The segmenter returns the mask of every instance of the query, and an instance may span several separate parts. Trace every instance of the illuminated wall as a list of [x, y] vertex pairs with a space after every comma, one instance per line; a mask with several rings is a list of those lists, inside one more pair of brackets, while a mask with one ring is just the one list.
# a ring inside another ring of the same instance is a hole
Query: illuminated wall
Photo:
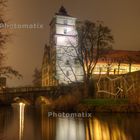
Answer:
[[[43, 59], [42, 74], [42, 86], [52, 86], [57, 85], [61, 83], [69, 83], [83, 80], [83, 70], [77, 57], [76, 51], [77, 47], [78, 39], [76, 28], [76, 23], [77, 19], [68, 15], [67, 12], [64, 7], [61, 7], [59, 11], [53, 18], [50, 24], [50, 34], [49, 47], [46, 48], [48, 49], [46, 52]], [[93, 74], [124, 74], [130, 72], [130, 67], [128, 63], [121, 63], [119, 67], [115, 60], [112, 64], [107, 63], [108, 60], [104, 61], [99, 61], [96, 66], [93, 72]], [[131, 51], [114, 51], [112, 54], [107, 56], [109, 60], [113, 58], [115, 54], [115, 58], [114, 60], [118, 59], [119, 58], [124, 58], [127, 56], [131, 55], [131, 57], [136, 54], [137, 54], [137, 52]], [[131, 72], [137, 71], [140, 70], [140, 64], [132, 64], [131, 67]]]
[[76, 23], [76, 18], [75, 18], [68, 16], [60, 15], [56, 15], [54, 18], [52, 23], [51, 24], [51, 37], [50, 39], [54, 41], [50, 41], [51, 42], [55, 41], [52, 43], [52, 47], [55, 47], [56, 51], [56, 73], [55, 77], [59, 82], [60, 83], [69, 83], [77, 81], [81, 81], [83, 78], [83, 74], [82, 69], [77, 59], [76, 49], [77, 41]]
[[[124, 63], [120, 65], [120, 68], [118, 68], [118, 64], [117, 63], [113, 63], [110, 65], [109, 65], [106, 63], [99, 62], [99, 64], [98, 62], [94, 70], [93, 74], [108, 74], [106, 73], [113, 74], [123, 74], [128, 73], [130, 68], [129, 64], [126, 64]], [[131, 67], [131, 72], [139, 71], [140, 69], [140, 64], [132, 64]]]

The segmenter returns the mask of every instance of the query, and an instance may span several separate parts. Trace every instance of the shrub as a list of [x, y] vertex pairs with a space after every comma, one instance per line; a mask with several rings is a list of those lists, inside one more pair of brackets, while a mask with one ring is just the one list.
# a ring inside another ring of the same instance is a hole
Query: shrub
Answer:
[[81, 98], [81, 94], [79, 90], [74, 88], [75, 89], [71, 90], [71, 92], [59, 97], [59, 98], [53, 101], [53, 105], [55, 110], [67, 111], [67, 110], [71, 111], [70, 110], [72, 111], [74, 107], [78, 104]]

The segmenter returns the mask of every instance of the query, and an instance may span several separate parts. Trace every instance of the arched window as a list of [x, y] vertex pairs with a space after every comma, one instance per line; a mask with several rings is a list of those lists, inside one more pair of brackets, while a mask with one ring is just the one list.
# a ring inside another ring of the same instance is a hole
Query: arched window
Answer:
[[64, 25], [67, 25], [67, 20], [64, 20]]
[[69, 60], [66, 60], [66, 65], [70, 65], [70, 64]]
[[67, 34], [67, 28], [64, 28], [64, 34]]

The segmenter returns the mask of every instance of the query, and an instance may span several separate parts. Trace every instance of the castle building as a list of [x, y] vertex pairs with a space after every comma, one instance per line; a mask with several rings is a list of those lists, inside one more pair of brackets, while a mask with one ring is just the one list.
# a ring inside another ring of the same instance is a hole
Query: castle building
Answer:
[[102, 58], [99, 59], [97, 64], [93, 72], [93, 74], [117, 74], [115, 75], [121, 74], [125, 74], [131, 72], [140, 71], [140, 51], [136, 51], [120, 50], [112, 50]]
[[50, 37], [49, 46], [45, 46], [42, 68], [42, 86], [61, 84], [63, 83], [65, 84], [73, 82], [82, 81], [83, 79], [83, 72], [82, 67], [81, 67], [79, 62], [78, 61], [76, 51], [77, 40], [76, 21], [77, 19], [69, 15], [68, 14], [65, 8], [62, 6], [59, 10], [59, 12], [55, 14], [55, 15], [50, 23]]
[[[42, 86], [52, 86], [60, 84], [67, 84], [73, 82], [78, 82], [83, 80], [83, 70], [78, 59], [77, 53], [76, 52], [78, 41], [78, 37], [76, 29], [77, 24], [77, 20], [76, 18], [69, 15], [64, 7], [62, 6], [53, 18], [50, 23], [50, 34], [49, 45], [45, 45], [45, 47], [42, 66]], [[124, 74], [126, 73], [140, 70], [140, 51], [136, 51], [116, 50], [112, 50], [107, 55], [100, 59], [99, 60], [93, 72], [93, 74]]]
[[53, 48], [49, 45], [45, 45], [44, 52], [43, 60], [42, 65], [42, 86], [52, 86], [57, 85], [58, 82], [55, 78], [55, 66], [54, 68], [55, 64], [55, 49]]

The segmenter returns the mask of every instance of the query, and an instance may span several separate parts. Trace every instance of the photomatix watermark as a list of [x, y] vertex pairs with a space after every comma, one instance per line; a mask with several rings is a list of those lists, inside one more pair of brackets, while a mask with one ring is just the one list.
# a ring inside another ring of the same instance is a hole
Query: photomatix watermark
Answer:
[[0, 23], [0, 29], [43, 29], [44, 27], [44, 25], [42, 24], [37, 23], [25, 24], [19, 24], [15, 23], [11, 24], [4, 23]]
[[92, 117], [92, 113], [86, 112], [75, 113], [71, 113], [59, 112], [60, 113], [56, 112], [48, 112], [48, 117], [58, 118], [56, 117], [60, 118], [64, 118], [62, 117], [67, 118], [65, 117], [72, 118], [88, 118]]

